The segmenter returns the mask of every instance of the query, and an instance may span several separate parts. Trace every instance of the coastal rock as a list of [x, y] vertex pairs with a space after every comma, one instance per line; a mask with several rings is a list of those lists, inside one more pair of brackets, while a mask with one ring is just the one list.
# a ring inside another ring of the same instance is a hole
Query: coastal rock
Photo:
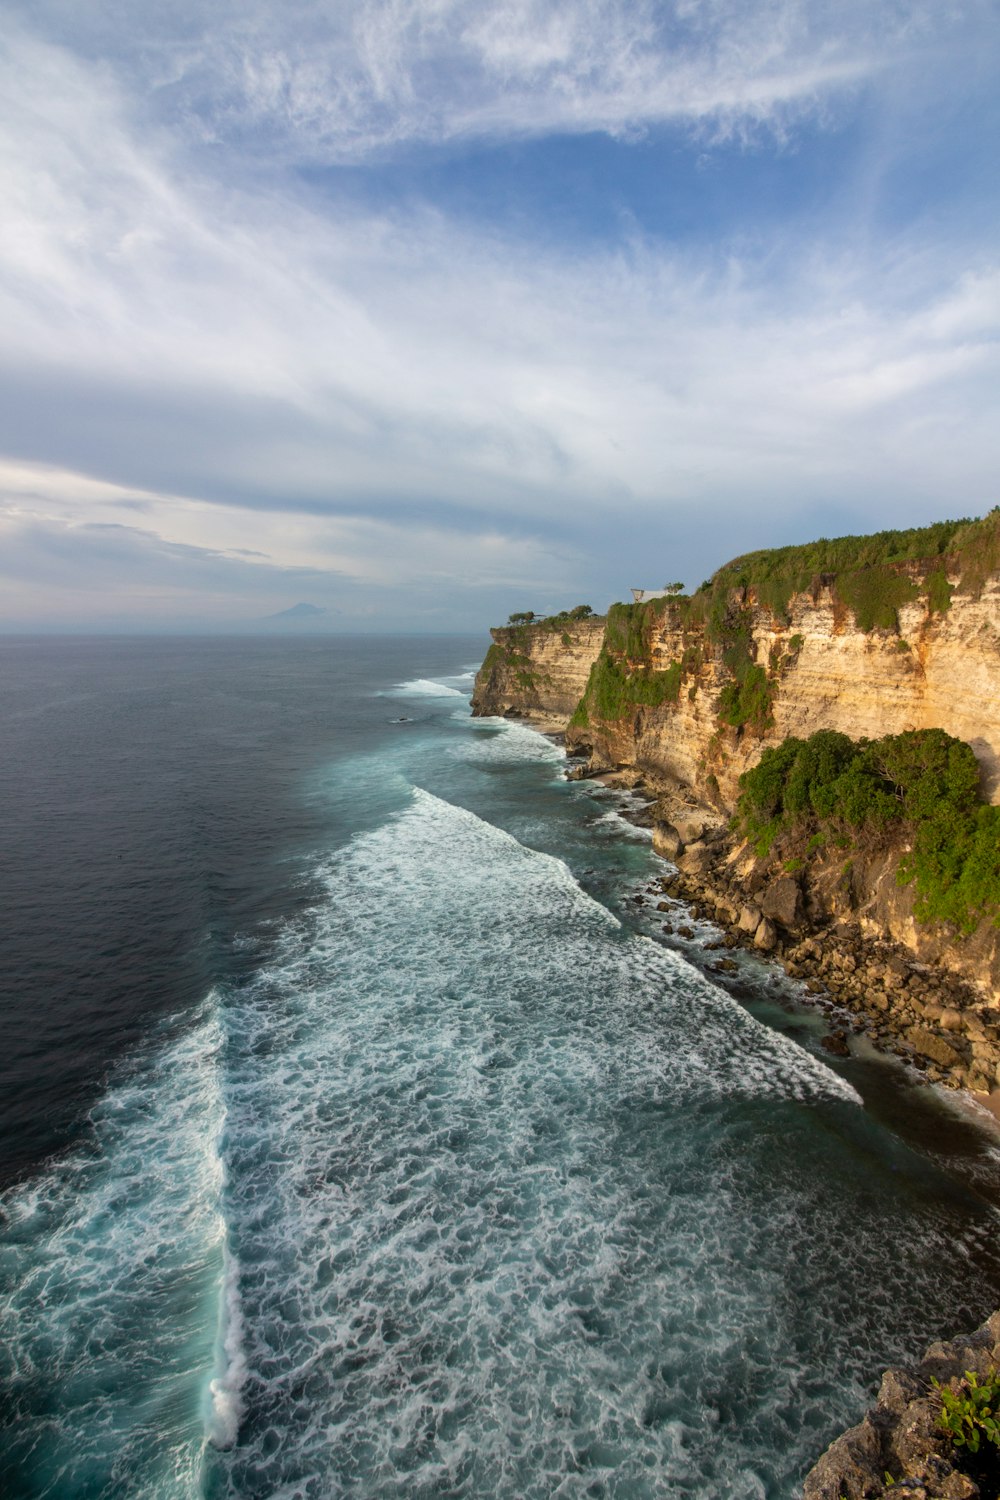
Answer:
[[940, 1404], [931, 1382], [959, 1379], [970, 1369], [982, 1377], [1000, 1364], [1000, 1311], [969, 1337], [931, 1345], [921, 1363], [912, 1369], [886, 1371], [881, 1383], [875, 1407], [854, 1427], [833, 1442], [806, 1477], [801, 1500], [871, 1500], [898, 1495], [924, 1495], [929, 1500], [978, 1500], [981, 1488], [961, 1469], [961, 1450], [954, 1449], [947, 1434], [938, 1427]]
[[924, 1026], [917, 1025], [908, 1029], [905, 1034], [907, 1039], [915, 1050], [944, 1068], [953, 1068], [961, 1065], [962, 1059], [959, 1053], [941, 1037], [930, 1031]]
[[754, 934], [754, 947], [763, 952], [771, 952], [777, 945], [778, 939], [776, 925], [766, 916], [761, 918]]
[[737, 924], [738, 930], [751, 936], [755, 933], [764, 915], [757, 906], [747, 904], [741, 908]]
[[683, 852], [684, 844], [677, 828], [668, 822], [654, 822], [652, 843], [654, 852], [667, 859], [674, 860]]
[[761, 910], [764, 916], [771, 919], [785, 929], [791, 931], [800, 925], [803, 914], [802, 892], [799, 883], [789, 876], [783, 876], [771, 882], [764, 891], [760, 900]]
[[676, 814], [673, 821], [679, 837], [684, 844], [691, 844], [703, 839], [708, 826], [705, 816], [696, 812]]
[[687, 845], [677, 859], [678, 866], [688, 875], [702, 875], [708, 872], [713, 862], [713, 856], [711, 848], [705, 842], [698, 842]]

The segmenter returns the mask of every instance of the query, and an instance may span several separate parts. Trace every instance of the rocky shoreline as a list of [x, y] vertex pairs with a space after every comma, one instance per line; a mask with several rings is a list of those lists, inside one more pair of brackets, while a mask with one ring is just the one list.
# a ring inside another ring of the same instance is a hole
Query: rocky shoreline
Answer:
[[[678, 901], [693, 918], [719, 928], [722, 940], [705, 945], [706, 970], [724, 976], [738, 973], [732, 950], [752, 950], [783, 968], [825, 1012], [838, 1019], [821, 1042], [833, 1055], [851, 1056], [850, 1035], [864, 1036], [874, 1048], [911, 1066], [913, 1079], [963, 1092], [975, 1105], [978, 1120], [986, 1127], [1000, 1130], [1000, 1013], [974, 986], [951, 973], [920, 962], [904, 946], [865, 934], [857, 920], [815, 921], [800, 879], [784, 874], [767, 878], [721, 819], [630, 770], [601, 771], [579, 758], [567, 767], [568, 780], [597, 779], [612, 789], [642, 794], [649, 801], [620, 815], [652, 830], [654, 848], [674, 866], [633, 899], [664, 914], [666, 934], [693, 938], [693, 928], [675, 922]], [[988, 1444], [976, 1481], [968, 1471], [969, 1463], [939, 1426], [940, 1401], [932, 1380], [956, 1389], [968, 1370], [989, 1378], [1000, 1368], [1000, 1312], [996, 1312], [973, 1334], [933, 1344], [916, 1366], [884, 1371], [874, 1405], [859, 1423], [832, 1442], [805, 1478], [801, 1500], [886, 1500], [897, 1493], [918, 1500], [1000, 1500], [1000, 1486], [992, 1476], [1000, 1461]]]
[[[864, 932], [857, 918], [815, 913], [802, 874], [766, 873], [718, 814], [676, 799], [676, 794], [631, 771], [597, 772], [578, 759], [567, 767], [568, 779], [598, 779], [612, 788], [641, 792], [651, 800], [632, 819], [653, 829], [653, 848], [675, 867], [647, 884], [646, 899], [666, 912], [671, 902], [681, 900], [695, 918], [710, 921], [722, 931], [721, 949], [748, 948], [781, 965], [788, 977], [800, 981], [819, 1006], [836, 1012], [837, 1022], [822, 1043], [833, 1055], [850, 1055], [849, 1035], [864, 1035], [877, 1050], [905, 1061], [926, 1082], [965, 1092], [978, 1107], [983, 1124], [1000, 1119], [1000, 1010], [971, 983], [949, 971], [918, 961], [905, 946]], [[705, 967], [722, 975], [733, 972], [736, 965], [722, 952]]]

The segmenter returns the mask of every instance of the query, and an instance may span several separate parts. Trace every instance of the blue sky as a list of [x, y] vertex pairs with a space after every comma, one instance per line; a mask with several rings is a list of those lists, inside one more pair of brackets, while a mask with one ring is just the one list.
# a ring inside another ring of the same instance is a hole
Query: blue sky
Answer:
[[635, 585], [699, 581], [729, 556], [754, 547], [982, 512], [998, 502], [1000, 13], [994, 3], [703, 0], [470, 3], [466, 0], [180, 0], [156, 9], [107, 0], [6, 3], [0, 43], [0, 629], [225, 629], [309, 600], [339, 629], [479, 629], [518, 608], [603, 607]]

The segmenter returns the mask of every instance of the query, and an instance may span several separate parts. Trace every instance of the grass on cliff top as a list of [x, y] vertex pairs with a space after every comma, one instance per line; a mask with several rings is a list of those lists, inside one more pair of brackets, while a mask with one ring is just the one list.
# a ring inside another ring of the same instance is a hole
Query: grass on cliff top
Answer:
[[943, 521], [930, 526], [831, 539], [744, 554], [721, 567], [687, 602], [711, 629], [719, 611], [720, 596], [729, 596], [733, 590], [748, 590], [779, 619], [787, 624], [790, 599], [797, 593], [813, 593], [825, 581], [852, 612], [859, 630], [898, 629], [898, 607], [925, 592], [930, 610], [942, 612], [949, 607], [952, 591], [946, 574], [959, 575], [961, 591], [977, 596], [989, 574], [1000, 569], [1000, 507], [983, 518]]
[[779, 841], [809, 851], [832, 843], [845, 851], [903, 840], [911, 846], [898, 865], [899, 884], [916, 883], [915, 915], [921, 922], [944, 921], [967, 935], [986, 917], [1000, 927], [1000, 808], [982, 802], [979, 789], [979, 767], [970, 746], [938, 729], [905, 732], [875, 741], [855, 741], [835, 731], [819, 731], [805, 741], [792, 737], [763, 753], [757, 765], [741, 776], [736, 823], [762, 857]]

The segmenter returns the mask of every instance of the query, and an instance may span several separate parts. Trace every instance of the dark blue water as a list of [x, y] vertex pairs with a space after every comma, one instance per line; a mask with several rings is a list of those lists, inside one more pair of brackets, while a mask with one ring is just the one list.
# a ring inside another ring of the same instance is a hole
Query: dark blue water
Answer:
[[874, 1373], [942, 1331], [970, 1325], [1000, 1299], [991, 1143], [877, 1060], [831, 1066], [789, 981], [748, 959], [731, 994], [698, 970], [700, 935], [677, 952], [629, 898], [658, 866], [647, 838], [618, 817], [619, 797], [563, 779], [560, 751], [519, 725], [469, 719], [467, 695], [482, 641], [385, 639], [268, 642], [8, 642], [1, 645], [3, 865], [2, 1149], [0, 1489], [15, 1496], [792, 1496], [808, 1462], [863, 1406]]

